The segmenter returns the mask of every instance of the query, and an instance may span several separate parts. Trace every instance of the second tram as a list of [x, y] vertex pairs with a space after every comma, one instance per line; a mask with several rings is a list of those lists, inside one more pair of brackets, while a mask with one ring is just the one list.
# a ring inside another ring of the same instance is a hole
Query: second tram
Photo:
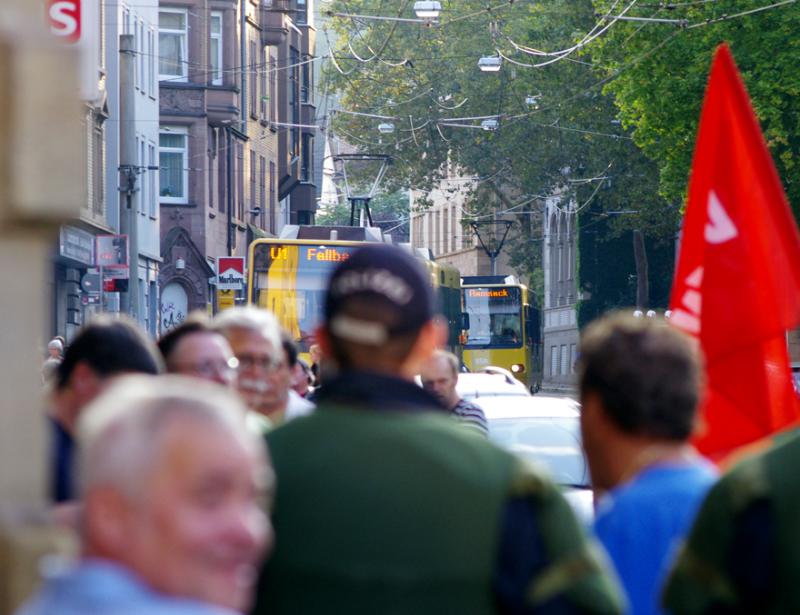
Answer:
[[529, 289], [512, 276], [465, 276], [462, 280], [463, 307], [468, 317], [468, 332], [463, 357], [465, 365], [472, 371], [479, 371], [490, 366], [501, 367], [513, 373], [517, 379], [533, 389], [540, 379], [539, 368], [539, 313], [533, 303]]

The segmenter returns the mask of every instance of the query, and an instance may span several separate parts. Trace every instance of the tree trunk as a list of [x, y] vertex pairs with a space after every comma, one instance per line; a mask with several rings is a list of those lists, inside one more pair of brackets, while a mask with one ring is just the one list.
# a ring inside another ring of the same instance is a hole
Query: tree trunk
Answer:
[[633, 230], [633, 244], [637, 281], [636, 306], [640, 309], [647, 309], [649, 302], [649, 289], [648, 264], [645, 244], [643, 234], [638, 230]]

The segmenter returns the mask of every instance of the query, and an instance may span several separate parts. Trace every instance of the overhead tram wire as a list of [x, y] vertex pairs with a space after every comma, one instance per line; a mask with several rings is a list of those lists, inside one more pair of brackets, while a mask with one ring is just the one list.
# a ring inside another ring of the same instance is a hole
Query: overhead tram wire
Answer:
[[[568, 102], [586, 93], [596, 89], [615, 79], [626, 70], [651, 56], [668, 44], [682, 32], [686, 29], [700, 27], [734, 19], [795, 3], [798, 0], [784, 0], [779, 2], [734, 14], [691, 24], [685, 28], [678, 29], [671, 33], [657, 44], [636, 57], [630, 60], [618, 68], [610, 75], [596, 82], [567, 98], [560, 101], [561, 103]], [[568, 127], [539, 124], [539, 126], [602, 136], [618, 139], [631, 140], [629, 136], [611, 134]], [[528, 113], [510, 117], [505, 120], [513, 122], [555, 108], [551, 106], [541, 108]], [[419, 126], [415, 126], [412, 118], [410, 118], [411, 131], [416, 142], [415, 132], [429, 124], [431, 120], [429, 119]], [[447, 127], [449, 119], [445, 118], [438, 118], [434, 120]], [[452, 125], [456, 127], [476, 128], [475, 126], [465, 125]], [[646, 24], [642, 24], [633, 35], [639, 32]]]

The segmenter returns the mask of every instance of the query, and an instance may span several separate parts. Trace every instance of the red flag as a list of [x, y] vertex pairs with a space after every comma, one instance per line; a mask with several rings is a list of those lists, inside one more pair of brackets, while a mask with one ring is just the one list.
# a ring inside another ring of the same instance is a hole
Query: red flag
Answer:
[[702, 424], [695, 443], [703, 453], [717, 457], [796, 422], [800, 416], [800, 406], [792, 386], [785, 332], [800, 321], [800, 238], [779, 179], [729, 48], [723, 43], [716, 52], [702, 110], [692, 168], [681, 249], [671, 296], [672, 324], [699, 338], [707, 363], [707, 391], [701, 414]]

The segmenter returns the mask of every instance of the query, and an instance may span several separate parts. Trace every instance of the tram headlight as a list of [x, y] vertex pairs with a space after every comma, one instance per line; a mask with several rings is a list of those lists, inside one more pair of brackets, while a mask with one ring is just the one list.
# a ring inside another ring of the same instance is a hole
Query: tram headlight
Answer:
[[525, 371], [525, 365], [520, 363], [516, 363], [518, 364], [513, 364], [511, 367], [511, 371], [516, 374], [524, 373]]

